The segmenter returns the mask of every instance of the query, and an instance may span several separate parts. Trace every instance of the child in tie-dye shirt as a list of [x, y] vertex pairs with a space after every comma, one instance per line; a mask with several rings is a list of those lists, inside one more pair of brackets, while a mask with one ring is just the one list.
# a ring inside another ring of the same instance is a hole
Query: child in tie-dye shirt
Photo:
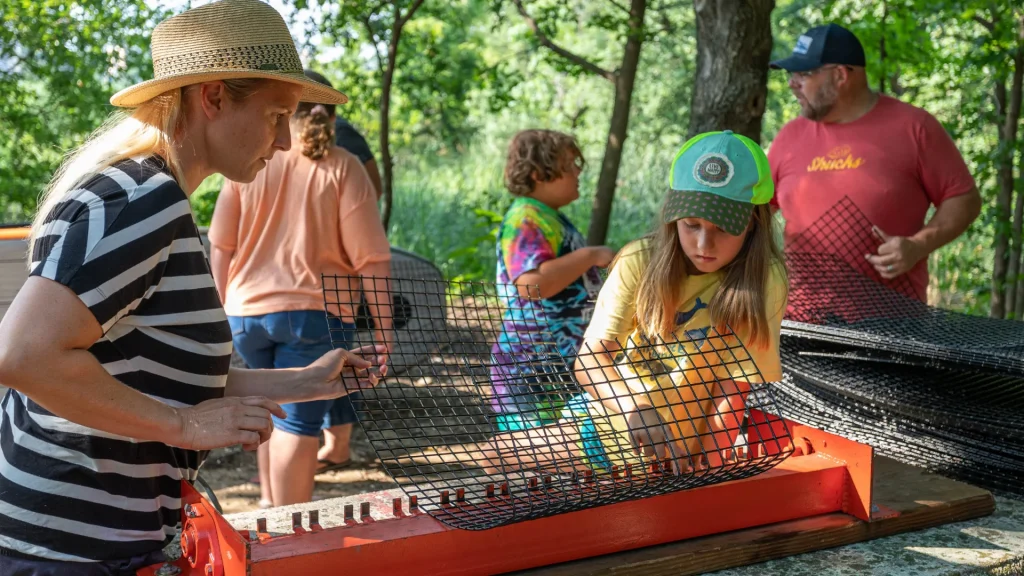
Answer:
[[607, 247], [587, 247], [582, 235], [559, 210], [578, 198], [579, 175], [585, 162], [574, 137], [550, 130], [527, 130], [517, 134], [510, 144], [505, 171], [506, 186], [515, 197], [499, 229], [497, 248], [497, 281], [504, 310], [503, 328], [492, 350], [495, 360], [491, 372], [498, 429], [502, 431], [527, 429], [557, 421], [566, 400], [573, 392], [568, 372], [579, 347], [593, 311], [593, 302], [602, 286], [598, 268], [607, 267], [615, 253]]

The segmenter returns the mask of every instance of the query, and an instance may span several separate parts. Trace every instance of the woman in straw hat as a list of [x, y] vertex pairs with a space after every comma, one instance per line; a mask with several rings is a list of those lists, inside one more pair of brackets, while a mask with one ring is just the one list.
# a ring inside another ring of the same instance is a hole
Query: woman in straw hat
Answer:
[[307, 368], [288, 370], [230, 370], [231, 334], [188, 203], [188, 196], [208, 176], [217, 172], [236, 182], [251, 182], [273, 155], [290, 147], [289, 121], [300, 101], [345, 103], [345, 95], [306, 78], [286, 24], [278, 13], [259, 0], [223, 0], [185, 12], [156, 26], [151, 42], [155, 78], [117, 93], [110, 102], [130, 110], [113, 118], [67, 159], [42, 196], [30, 239], [30, 276], [0, 324], [0, 383], [12, 389], [3, 400], [0, 421], [0, 574], [134, 574], [137, 568], [161, 561], [161, 550], [173, 536], [180, 516], [180, 480], [192, 481], [209, 450], [239, 444], [253, 450], [272, 433], [271, 415], [284, 416], [280, 403], [341, 397], [347, 388], [374, 385], [383, 370], [383, 348], [328, 352]]

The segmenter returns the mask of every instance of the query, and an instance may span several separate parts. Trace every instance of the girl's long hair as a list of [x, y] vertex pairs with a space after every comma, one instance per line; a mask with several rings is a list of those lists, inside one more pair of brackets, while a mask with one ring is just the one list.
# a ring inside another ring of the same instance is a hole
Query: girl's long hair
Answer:
[[[750, 227], [742, 247], [734, 260], [721, 269], [724, 276], [720, 287], [709, 303], [709, 312], [713, 326], [722, 334], [728, 328], [735, 330], [745, 326], [750, 340], [747, 344], [763, 347], [769, 343], [771, 337], [766, 313], [769, 283], [772, 276], [781, 274], [784, 282], [786, 277], [784, 258], [774, 230], [774, 220], [769, 205], [755, 206]], [[637, 289], [636, 304], [637, 324], [645, 336], [666, 339], [675, 331], [676, 312], [681, 304], [679, 287], [686, 278], [691, 264], [680, 244], [676, 222], [660, 225], [656, 232], [643, 240], [651, 253], [650, 262], [643, 273]]]
[[[133, 109], [113, 113], [81, 146], [65, 155], [63, 162], [39, 197], [31, 228], [27, 261], [31, 267], [35, 240], [42, 234], [46, 217], [83, 181], [124, 159], [140, 156], [159, 155], [165, 161], [180, 185], [184, 185], [183, 173], [174, 144], [175, 136], [186, 122], [183, 104], [184, 95], [190, 86], [170, 90]], [[260, 79], [232, 79], [223, 81], [232, 100], [240, 100], [254, 94], [266, 80]]]

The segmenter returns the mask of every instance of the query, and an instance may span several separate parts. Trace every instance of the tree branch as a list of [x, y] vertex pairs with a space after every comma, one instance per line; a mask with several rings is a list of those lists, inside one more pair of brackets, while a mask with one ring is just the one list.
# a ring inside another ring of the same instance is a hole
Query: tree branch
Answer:
[[370, 19], [370, 13], [364, 16], [362, 21], [370, 37], [371, 43], [374, 48], [374, 53], [378, 62], [378, 65], [381, 72], [383, 74], [385, 70], [385, 65], [378, 46], [379, 42], [376, 32], [373, 29]]
[[401, 15], [401, 11], [396, 4], [396, 17], [398, 21], [398, 29], [402, 28], [422, 5], [425, 0], [416, 0], [404, 16]]
[[972, 16], [972, 18], [974, 21], [980, 24], [990, 32], [990, 33], [994, 31], [994, 24], [992, 21], [986, 20], [980, 16], [976, 15]]
[[528, 13], [524, 7], [521, 0], [512, 0], [516, 7], [538, 39], [541, 44], [560, 56], [579, 66], [589, 72], [599, 76], [613, 83], [617, 81], [617, 75], [615, 72], [603, 69], [590, 61], [559, 46], [550, 40], [540, 29], [537, 23]]
[[608, 0], [608, 2], [617, 8], [618, 8], [627, 14], [629, 13], [629, 8], [621, 4], [619, 4], [617, 0]]

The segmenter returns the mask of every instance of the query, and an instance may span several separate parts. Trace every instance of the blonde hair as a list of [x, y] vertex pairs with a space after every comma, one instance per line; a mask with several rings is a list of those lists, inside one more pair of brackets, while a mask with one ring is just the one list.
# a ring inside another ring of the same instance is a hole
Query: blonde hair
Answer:
[[[184, 177], [174, 143], [176, 133], [187, 122], [182, 104], [185, 93], [195, 85], [170, 90], [129, 111], [118, 111], [112, 114], [81, 146], [65, 155], [63, 162], [38, 199], [36, 212], [31, 227], [27, 261], [31, 265], [35, 242], [43, 231], [45, 220], [58, 205], [66, 199], [69, 193], [85, 180], [122, 160], [138, 156], [159, 155], [164, 159], [178, 183], [184, 185]], [[222, 80], [231, 99], [237, 101], [254, 94], [266, 79], [244, 79]]]
[[549, 182], [562, 176], [571, 166], [566, 160], [567, 152], [573, 156], [573, 162], [578, 161], [581, 169], [585, 164], [585, 160], [576, 140], [573, 136], [552, 130], [533, 129], [520, 131], [513, 138], [509, 146], [504, 174], [506, 187], [515, 196], [525, 196], [531, 194], [534, 190], [537, 182]]
[[[786, 270], [782, 252], [773, 229], [774, 222], [769, 205], [760, 205], [755, 207], [744, 243], [734, 260], [721, 268], [724, 275], [721, 285], [709, 303], [709, 314], [714, 328], [724, 334], [728, 327], [737, 332], [742, 327], [747, 330], [751, 341], [744, 344], [763, 347], [768, 345], [771, 336], [766, 312], [769, 284], [773, 275], [781, 274], [785, 283]], [[687, 278], [690, 262], [680, 244], [677, 225], [673, 222], [661, 225], [655, 233], [640, 241], [646, 245], [641, 249], [651, 251], [650, 262], [643, 273], [636, 294], [636, 319], [641, 332], [649, 338], [657, 337], [668, 339], [675, 329], [675, 317], [680, 304], [680, 284]]]

